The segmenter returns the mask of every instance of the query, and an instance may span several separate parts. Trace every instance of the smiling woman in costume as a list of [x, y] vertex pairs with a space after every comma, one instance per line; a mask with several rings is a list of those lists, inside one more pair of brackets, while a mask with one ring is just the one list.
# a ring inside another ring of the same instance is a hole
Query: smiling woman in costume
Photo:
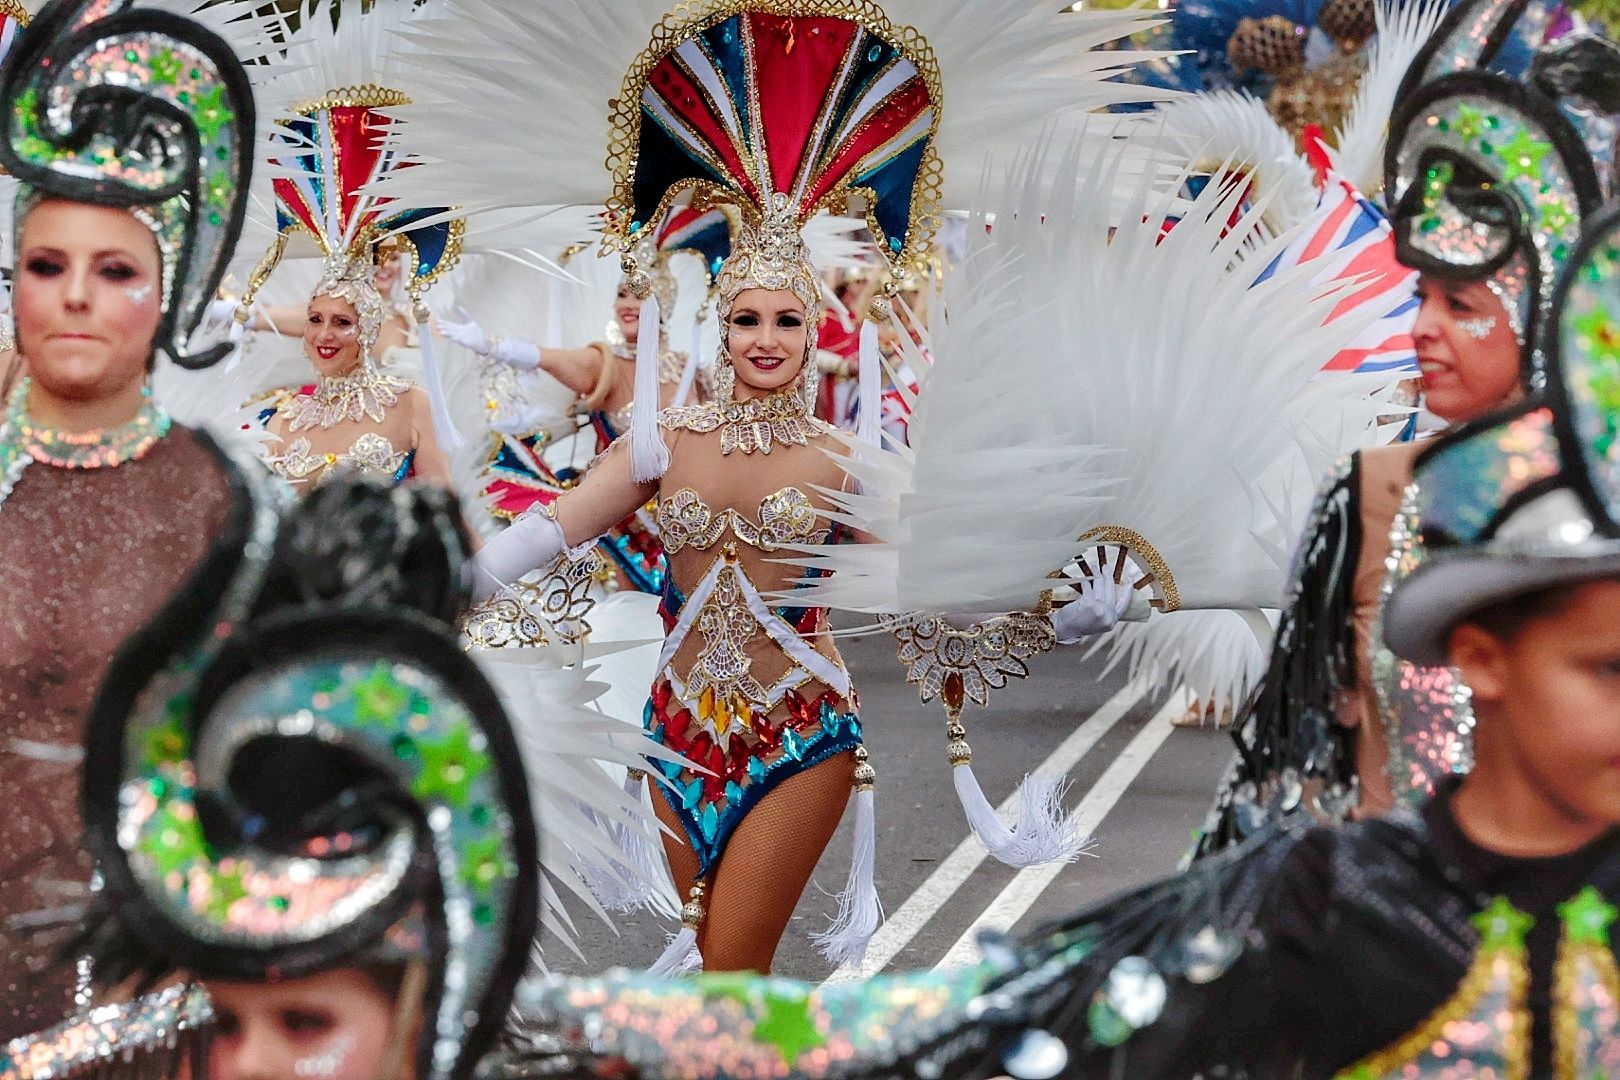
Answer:
[[148, 380], [158, 351], [194, 369], [216, 362], [223, 350], [187, 355], [180, 344], [210, 300], [239, 233], [250, 172], [254, 106], [247, 77], [228, 44], [193, 22], [153, 9], [53, 0], [21, 36], [4, 67], [2, 164], [19, 182], [14, 299], [19, 354], [3, 378], [7, 396], [0, 435], [0, 702], [8, 722], [0, 738], [0, 764], [10, 796], [0, 835], [0, 1036], [16, 1036], [59, 1020], [73, 1005], [74, 973], [51, 961], [63, 941], [30, 936], [29, 913], [74, 911], [90, 879], [76, 801], [78, 749], [94, 691], [114, 650], [200, 565], [226, 521], [238, 470], [209, 436], [176, 425], [149, 397]]

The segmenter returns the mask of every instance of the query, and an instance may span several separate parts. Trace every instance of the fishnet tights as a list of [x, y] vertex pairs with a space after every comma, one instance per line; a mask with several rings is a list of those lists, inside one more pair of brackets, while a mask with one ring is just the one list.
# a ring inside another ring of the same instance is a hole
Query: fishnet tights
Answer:
[[[853, 750], [838, 755], [781, 783], [755, 805], [732, 832], [723, 854], [708, 876], [707, 915], [697, 938], [705, 972], [746, 971], [768, 974], [780, 939], [824, 849], [837, 828], [849, 798], [854, 765]], [[664, 847], [680, 897], [684, 903], [696, 878], [698, 859], [685, 838], [684, 828], [660, 793], [652, 799], [659, 818], [677, 835], [664, 837]]]

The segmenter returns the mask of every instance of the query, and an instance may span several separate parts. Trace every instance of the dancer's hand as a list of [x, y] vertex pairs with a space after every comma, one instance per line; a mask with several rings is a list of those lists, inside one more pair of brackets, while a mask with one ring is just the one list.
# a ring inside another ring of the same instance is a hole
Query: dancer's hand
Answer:
[[[1132, 618], [1128, 613], [1137, 590], [1133, 586], [1143, 575], [1133, 562], [1126, 558], [1122, 550], [1117, 553], [1118, 563], [1111, 566], [1105, 549], [1100, 559], [1087, 556], [1082, 561], [1092, 574], [1074, 586], [1078, 598], [1052, 612], [1051, 620], [1059, 644], [1072, 645], [1085, 638], [1111, 630], [1120, 620]], [[1145, 618], [1147, 613], [1145, 603], [1141, 612], [1136, 618]]]
[[458, 308], [458, 313], [464, 321], [440, 320], [437, 326], [441, 335], [451, 341], [481, 356], [489, 356], [495, 343], [477, 322], [471, 319], [465, 310]]

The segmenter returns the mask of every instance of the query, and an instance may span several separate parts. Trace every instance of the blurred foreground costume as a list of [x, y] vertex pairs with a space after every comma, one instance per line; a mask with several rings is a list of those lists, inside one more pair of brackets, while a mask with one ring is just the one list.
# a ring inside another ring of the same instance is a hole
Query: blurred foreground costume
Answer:
[[[70, 921], [83, 905], [91, 870], [80, 842], [77, 769], [91, 698], [118, 644], [154, 614], [179, 585], [201, 572], [212, 541], [222, 530], [243, 476], [211, 437], [177, 425], [150, 397], [127, 425], [93, 432], [62, 432], [35, 422], [29, 412], [30, 380], [13, 370], [0, 428], [0, 704], [8, 720], [0, 739], [0, 771], [6, 778], [9, 810], [0, 826], [0, 1037], [18, 1036], [55, 1022], [72, 1007], [75, 972], [53, 961], [60, 938], [34, 936], [40, 918]], [[15, 14], [0, 15], [0, 41], [10, 45], [0, 92], [6, 135], [0, 142], [0, 163], [19, 183], [13, 251], [30, 210], [46, 198], [125, 208], [153, 232], [161, 256], [162, 315], [152, 349], [191, 369], [213, 364], [224, 351], [183, 352], [184, 337], [212, 296], [239, 234], [251, 164], [254, 102], [244, 69], [227, 43], [200, 25], [165, 11], [80, 0], [55, 0], [24, 30]]]

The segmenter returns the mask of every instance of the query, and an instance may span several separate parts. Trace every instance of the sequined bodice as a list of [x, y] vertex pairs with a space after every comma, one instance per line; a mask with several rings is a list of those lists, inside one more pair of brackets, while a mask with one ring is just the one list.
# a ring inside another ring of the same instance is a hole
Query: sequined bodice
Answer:
[[408, 473], [413, 454], [412, 450], [397, 451], [386, 437], [374, 432], [367, 432], [356, 439], [346, 453], [314, 453], [308, 438], [300, 437], [291, 442], [283, 455], [270, 457], [268, 461], [273, 471], [290, 481], [320, 483], [335, 469], [354, 468], [366, 473], [386, 476], [397, 482], [402, 481]]
[[728, 507], [715, 513], [692, 488], [683, 488], [661, 500], [658, 507], [658, 524], [666, 550], [673, 556], [689, 546], [699, 550], [711, 548], [728, 533], [745, 543], [768, 553], [789, 545], [823, 543], [830, 530], [817, 526], [818, 512], [808, 496], [800, 488], [789, 486], [775, 491], [760, 501], [758, 520], [751, 520], [738, 510]]

